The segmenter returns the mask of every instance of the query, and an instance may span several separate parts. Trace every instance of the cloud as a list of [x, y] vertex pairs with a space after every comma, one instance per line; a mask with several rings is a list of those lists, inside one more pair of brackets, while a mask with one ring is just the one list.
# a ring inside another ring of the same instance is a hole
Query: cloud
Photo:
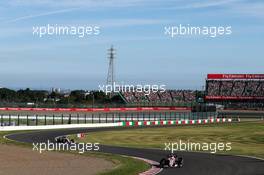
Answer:
[[148, 0], [103, 0], [65, 0], [61, 1], [53, 0], [7, 0], [3, 2], [9, 4], [7, 5], [16, 6], [40, 6], [59, 7], [85, 7], [83, 6], [90, 7], [95, 7], [102, 6], [100, 7], [110, 6], [114, 7], [123, 6], [128, 6], [140, 4], [143, 2], [147, 1], [148, 2], [152, 2]]
[[229, 5], [235, 2], [242, 1], [240, 0], [216, 0], [218, 1], [214, 0], [208, 0], [204, 1], [201, 1], [197, 2], [197, 1], [189, 3], [185, 3], [179, 6], [173, 8], [178, 9], [192, 9], [205, 8], [221, 6]]
[[[0, 6], [5, 3], [5, 5], [1, 7], [7, 8], [8, 6], [15, 7], [29, 7], [33, 9], [40, 7], [43, 7], [48, 10], [45, 12], [37, 14], [32, 14], [18, 17], [1, 21], [2, 24], [15, 22], [41, 17], [59, 14], [62, 13], [68, 13], [73, 11], [82, 9], [85, 10], [92, 10], [96, 9], [96, 7], [104, 9], [106, 7], [126, 7], [137, 6], [146, 8], [150, 8], [164, 10], [172, 10], [176, 9], [184, 11], [185, 10], [191, 10], [207, 8], [208, 9], [207, 13], [215, 13], [215, 7], [220, 7], [227, 15], [229, 14], [248, 15], [256, 17], [264, 17], [264, 3], [260, 1], [255, 0], [199, 0], [201, 1], [193, 0], [168, 0], [164, 1], [160, 0], [102, 0], [66, 0], [62, 1], [52, 0], [5, 0], [0, 2]], [[147, 24], [156, 23], [157, 21], [144, 20], [136, 21], [131, 20], [129, 21], [119, 21], [118, 23], [108, 24], [113, 26], [124, 25], [133, 25], [134, 23], [139, 24]], [[219, 15], [225, 14], [223, 12]], [[61, 9], [59, 10], [53, 10], [55, 9]]]
[[49, 12], [42, 13], [31, 15], [23, 16], [8, 20], [4, 21], [1, 22], [3, 23], [10, 23], [19, 21], [24, 20], [35, 18], [39, 17], [48, 16], [56, 14], [65, 13], [73, 11], [78, 9], [80, 8], [71, 8], [69, 9], [65, 9], [53, 11], [49, 11]]
[[200, 1], [194, 0], [165, 0], [167, 1], [161, 0], [64, 0], [62, 1], [52, 0], [4, 0], [5, 4], [8, 4], [12, 6], [32, 6], [30, 7], [37, 6], [59, 7], [119, 7], [140, 6], [144, 5], [151, 6], [172, 6], [176, 8], [202, 8], [222, 5], [227, 4], [238, 1], [242, 1], [240, 0], [198, 0]]
[[251, 2], [253, 3], [243, 3], [237, 4], [232, 6], [231, 9], [234, 12], [232, 13], [239, 14], [243, 14], [252, 16], [257, 17], [264, 17], [264, 3], [259, 2], [255, 3]]
[[[220, 7], [225, 14], [234, 14], [248, 16], [246, 15], [257, 17], [264, 17], [264, 3], [263, 1], [253, 0], [202, 0], [198, 2], [192, 0], [187, 2], [179, 1], [173, 5], [165, 7], [165, 9], [169, 9], [173, 10], [177, 9], [178, 10], [191, 10], [202, 9], [206, 9], [210, 10], [206, 12], [211, 13], [215, 13], [215, 8]], [[223, 12], [221, 15], [224, 14]]]
[[11, 8], [18, 7], [30, 7], [33, 9], [39, 7], [43, 7], [46, 9], [62, 8], [64, 9], [56, 10], [52, 10], [50, 11], [37, 14], [27, 15], [18, 17], [11, 19], [4, 20], [0, 18], [2, 20], [1, 23], [11, 23], [24, 20], [41, 17], [70, 12], [81, 9], [90, 10], [94, 9], [96, 7], [118, 7], [131, 6], [135, 6], [141, 4], [143, 3], [141, 2], [149, 2], [149, 0], [142, 0], [144, 1], [136, 0], [129, 0], [125, 1], [119, 0], [97, 0], [99, 1], [93, 0], [74, 0], [76, 1], [68, 0], [64, 0], [63, 2], [59, 2], [54, 0], [10, 0], [6, 2], [4, 1], [0, 2], [0, 6], [3, 5], [2, 8], [8, 9], [7, 8], [9, 5]]

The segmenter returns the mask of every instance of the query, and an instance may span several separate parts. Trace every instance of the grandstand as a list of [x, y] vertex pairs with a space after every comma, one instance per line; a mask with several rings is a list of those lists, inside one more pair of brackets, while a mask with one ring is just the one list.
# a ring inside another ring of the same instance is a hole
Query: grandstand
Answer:
[[225, 104], [227, 106], [233, 106], [237, 107], [242, 105], [246, 107], [259, 105], [263, 107], [264, 95], [264, 74], [207, 74], [205, 98], [206, 102], [212, 102]]
[[149, 95], [144, 94], [144, 92], [125, 92], [121, 94], [125, 99], [127, 103], [139, 103], [137, 104], [144, 103], [149, 103], [153, 104], [158, 103], [165, 103], [163, 104], [170, 103], [192, 103], [196, 101], [196, 95], [197, 91], [191, 90], [167, 90], [163, 92], [157, 91], [159, 92], [153, 92], [151, 91]]

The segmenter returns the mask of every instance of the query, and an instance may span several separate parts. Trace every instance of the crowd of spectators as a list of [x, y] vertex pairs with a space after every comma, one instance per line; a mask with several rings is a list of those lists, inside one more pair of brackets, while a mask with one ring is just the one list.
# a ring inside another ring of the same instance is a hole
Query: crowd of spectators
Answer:
[[172, 97], [169, 91], [164, 91], [166, 92], [161, 92], [159, 93], [161, 101], [162, 102], [166, 102], [164, 103], [168, 102], [172, 102]]
[[207, 95], [210, 96], [222, 96], [241, 97], [263, 97], [264, 95], [264, 81], [252, 80], [208, 80], [207, 83]]
[[251, 96], [252, 93], [254, 95], [253, 91], [254, 92], [258, 91], [257, 90], [257, 89], [259, 82], [257, 81], [250, 81], [249, 83], [248, 81], [244, 91], [244, 95], [247, 96]]
[[184, 101], [184, 95], [183, 90], [171, 90], [170, 92], [172, 96], [174, 102], [179, 103], [185, 102]]
[[208, 94], [212, 95], [210, 96], [215, 96], [219, 95], [220, 85], [220, 81], [216, 81], [212, 80], [214, 81], [208, 81], [207, 85], [208, 87]]
[[148, 96], [150, 102], [160, 102], [160, 98], [158, 94], [159, 93], [155, 93], [151, 92]]
[[196, 92], [195, 91], [187, 90], [183, 92], [184, 94], [184, 101], [187, 102], [192, 102], [196, 100]]
[[232, 91], [233, 83], [235, 82], [231, 81], [222, 81], [221, 84], [220, 88], [220, 92], [221, 96], [230, 96]]
[[233, 84], [233, 88], [231, 94], [231, 96], [243, 96], [243, 93], [245, 88], [246, 82], [244, 81], [235, 81]]
[[196, 91], [188, 90], [167, 90], [163, 92], [157, 91], [159, 92], [153, 92], [151, 91], [149, 95], [144, 94], [144, 92], [124, 92], [123, 95], [127, 102], [130, 103], [143, 103], [147, 102], [154, 103], [161, 102], [166, 103], [170, 103], [174, 102], [175, 103], [194, 102], [196, 99]]
[[264, 96], [264, 82], [262, 82], [258, 88], [256, 92], [256, 96]]
[[136, 92], [132, 94], [136, 97], [136, 101], [133, 102], [144, 102], [142, 103], [147, 102], [149, 101], [149, 100], [147, 96], [146, 96], [144, 92]]
[[123, 93], [124, 97], [127, 101], [127, 102], [132, 103], [137, 101], [137, 99], [134, 95], [133, 92], [127, 92]]

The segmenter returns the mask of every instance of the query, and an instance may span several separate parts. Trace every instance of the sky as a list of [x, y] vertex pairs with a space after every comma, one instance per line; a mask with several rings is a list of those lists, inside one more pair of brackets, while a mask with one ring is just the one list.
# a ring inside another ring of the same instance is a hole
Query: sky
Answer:
[[[108, 64], [107, 51], [112, 44], [116, 50], [115, 69], [116, 81], [126, 84], [165, 84], [167, 89], [201, 89], [205, 83], [207, 73], [263, 73], [264, 67], [263, 53], [264, 49], [264, 0], [258, 0], [132, 0], [60, 0], [0, 0], [0, 87], [19, 88], [47, 89], [53, 87], [58, 87], [64, 89], [98, 89], [98, 85], [106, 84]], [[172, 38], [164, 34], [164, 26], [179, 26], [180, 24], [194, 26], [232, 26], [232, 34], [213, 38], [206, 36], [179, 36]], [[100, 34], [81, 38], [74, 36], [49, 36], [39, 37], [33, 34], [33, 27], [40, 26], [45, 26], [49, 24], [63, 26], [100, 26]]]

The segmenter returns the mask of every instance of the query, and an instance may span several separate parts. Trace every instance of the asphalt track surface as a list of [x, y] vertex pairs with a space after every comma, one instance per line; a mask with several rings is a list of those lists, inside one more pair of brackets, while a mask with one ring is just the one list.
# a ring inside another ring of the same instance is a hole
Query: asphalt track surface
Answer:
[[[234, 156], [220, 155], [200, 153], [181, 152], [177, 155], [184, 157], [184, 168], [166, 168], [158, 174], [174, 175], [176, 174], [185, 175], [264, 175], [264, 161], [252, 158]], [[55, 137], [63, 135], [82, 133], [97, 132], [111, 130], [117, 130], [128, 129], [126, 128], [80, 128], [76, 129], [50, 130], [42, 131], [38, 131], [22, 133], [13, 134], [6, 136], [9, 139], [15, 140], [17, 141], [30, 143], [47, 142], [48, 140], [53, 141]], [[100, 145], [100, 150], [101, 152], [117, 154], [130, 156], [134, 156], [148, 159], [153, 160], [159, 162], [161, 158], [165, 157], [169, 153], [163, 150], [149, 149], [129, 148], [112, 146]]]

